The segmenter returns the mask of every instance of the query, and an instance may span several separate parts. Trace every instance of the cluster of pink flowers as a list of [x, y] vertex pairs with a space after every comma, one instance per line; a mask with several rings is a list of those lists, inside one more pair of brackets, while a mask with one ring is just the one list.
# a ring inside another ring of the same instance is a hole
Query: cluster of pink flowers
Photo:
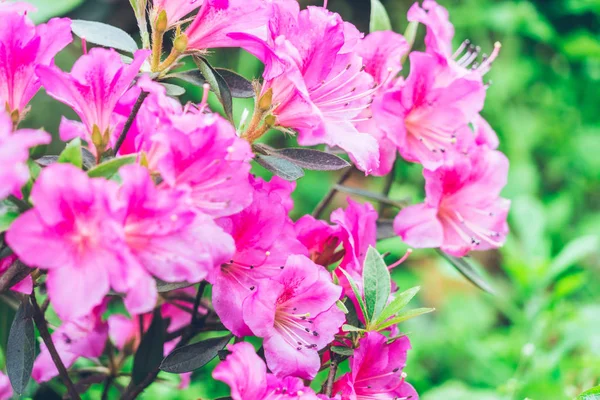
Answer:
[[[240, 339], [250, 335], [263, 339], [260, 357], [249, 343], [229, 344], [227, 357], [214, 369], [213, 377], [230, 385], [233, 400], [294, 398], [311, 399], [418, 399], [403, 370], [410, 341], [394, 326], [377, 330], [361, 309], [367, 252], [376, 245], [378, 214], [372, 206], [348, 199], [348, 207], [334, 210], [329, 222], [307, 215], [295, 221], [290, 218], [296, 184], [275, 176], [267, 181], [250, 174], [257, 140], [271, 128], [296, 135], [300, 146], [322, 145], [345, 152], [360, 172], [381, 176], [391, 172], [397, 157], [424, 166], [425, 202], [404, 208], [395, 216], [394, 230], [410, 247], [439, 248], [454, 257], [503, 245], [509, 201], [499, 196], [508, 174], [508, 161], [497, 149], [497, 137], [481, 115], [487, 88], [484, 78], [500, 48], [475, 65], [480, 51], [466, 41], [454, 52], [451, 43], [455, 32], [445, 9], [431, 0], [412, 6], [407, 17], [426, 26], [425, 52], [413, 51], [403, 35], [381, 30], [364, 36], [356, 27], [325, 7], [300, 8], [296, 0], [154, 0], [149, 12], [153, 47], [136, 51], [128, 62], [115, 49], [98, 47], [85, 51], [68, 73], [55, 66], [52, 58], [72, 41], [69, 19], [55, 19], [36, 27], [26, 14], [34, 10], [25, 3], [0, 3], [0, 142], [0, 200], [20, 206], [19, 214], [1, 236], [11, 251], [0, 263], [1, 275], [18, 260], [36, 272], [12, 288], [26, 294], [43, 285], [51, 306], [63, 323], [51, 333], [55, 346], [67, 369], [79, 358], [99, 359], [107, 350], [133, 355], [157, 314], [168, 322], [167, 333], [174, 335], [200, 318], [211, 319]], [[241, 47], [265, 63], [263, 79], [255, 84], [256, 106], [250, 124], [238, 127], [208, 108], [206, 97], [201, 104], [181, 105], [160, 82], [184, 56], [204, 56], [208, 48]], [[29, 110], [28, 103], [41, 87], [53, 98], [71, 107], [81, 121], [61, 120], [59, 138], [82, 146], [96, 160], [93, 166], [75, 162], [32, 163], [29, 149], [51, 142], [49, 133], [17, 128]], [[331, 345], [350, 348], [349, 372], [336, 379], [319, 395], [306, 384], [324, 367], [340, 360]], [[60, 373], [44, 343], [31, 374], [37, 382], [46, 382]], [[196, 291], [190, 286], [202, 282], [212, 285], [211, 298], [189, 308]], [[354, 305], [361, 327], [348, 331], [345, 298]], [[175, 31], [173, 51], [163, 60], [161, 42], [169, 29]], [[109, 305], [122, 301], [129, 316], [107, 312]], [[164, 356], [180, 345], [173, 339], [164, 343]], [[160, 283], [183, 284], [176, 290], [162, 292]], [[10, 394], [0, 374], [0, 399]], [[404, 59], [410, 64], [410, 74], [402, 77]], [[121, 160], [109, 175], [100, 172]], [[146, 0], [132, 1], [145, 11]]]

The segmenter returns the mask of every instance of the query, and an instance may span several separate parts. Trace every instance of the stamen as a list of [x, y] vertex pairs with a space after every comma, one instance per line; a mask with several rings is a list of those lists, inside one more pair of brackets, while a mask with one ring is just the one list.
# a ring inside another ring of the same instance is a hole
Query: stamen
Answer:
[[467, 39], [463, 41], [455, 52], [452, 56], [453, 59], [455, 59], [464, 51], [466, 47], [470, 45], [470, 40]]
[[87, 50], [87, 42], [84, 36], [81, 37], [82, 51], [84, 55], [87, 55], [88, 51]]
[[390, 270], [401, 264], [412, 254], [413, 250], [412, 248], [408, 248], [404, 255], [399, 260], [392, 264], [388, 266], [388, 270]]
[[201, 101], [199, 106], [199, 110], [202, 112], [208, 105], [208, 103], [207, 103], [210, 90], [210, 86], [208, 83], [204, 83], [203, 86], [203, 93]]

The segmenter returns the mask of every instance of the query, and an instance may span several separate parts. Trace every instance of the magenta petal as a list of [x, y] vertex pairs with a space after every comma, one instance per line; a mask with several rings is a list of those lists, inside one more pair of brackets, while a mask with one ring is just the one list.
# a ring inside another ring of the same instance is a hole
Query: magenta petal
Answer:
[[233, 345], [229, 345], [228, 350], [232, 353], [227, 356], [226, 360], [220, 363], [214, 370], [212, 374], [213, 378], [225, 382], [231, 389], [231, 396], [233, 400], [256, 400], [264, 398], [265, 393], [267, 389], [267, 375], [265, 363], [257, 356], [252, 344], [243, 342]]
[[429, 207], [423, 204], [419, 204], [405, 208], [399, 212], [394, 221], [394, 230], [408, 245], [418, 248], [436, 248], [442, 245], [444, 232], [441, 224], [437, 217], [437, 209]]

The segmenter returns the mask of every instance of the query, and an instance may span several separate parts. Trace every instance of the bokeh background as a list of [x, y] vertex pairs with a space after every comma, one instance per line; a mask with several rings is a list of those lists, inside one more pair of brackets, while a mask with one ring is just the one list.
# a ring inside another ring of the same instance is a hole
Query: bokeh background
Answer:
[[[417, 302], [424, 306], [437, 308], [436, 312], [405, 323], [400, 328], [409, 334], [413, 345], [406, 373], [424, 400], [496, 400], [513, 399], [552, 400], [570, 399], [600, 381], [600, 0], [439, 0], [449, 10], [457, 31], [455, 45], [467, 38], [489, 52], [496, 40], [504, 44], [499, 58], [486, 78], [490, 83], [484, 115], [501, 137], [501, 148], [511, 160], [510, 178], [503, 195], [513, 201], [509, 220], [512, 230], [505, 247], [496, 252], [477, 254], [470, 259], [497, 290], [495, 297], [477, 290], [434, 252], [417, 251], [393, 273], [399, 287], [423, 286]], [[136, 37], [136, 25], [127, 0], [33, 0], [40, 10], [32, 16], [39, 22], [58, 15], [105, 22], [121, 27]], [[211, 365], [195, 373], [189, 390], [173, 390], [174, 384], [150, 389], [143, 398], [214, 398], [226, 395], [224, 386], [210, 382]], [[311, 211], [338, 176], [326, 173], [308, 173], [297, 185], [295, 217]], [[74, 119], [74, 114], [42, 93], [35, 98], [26, 126], [44, 127], [56, 135], [61, 114]], [[398, 163], [390, 197], [420, 202], [423, 196], [420, 166]], [[260, 78], [261, 64], [251, 56], [236, 50], [222, 50], [210, 56], [214, 65], [232, 68], [248, 78]], [[370, 9], [369, 0], [329, 0], [329, 7], [367, 32]], [[407, 25], [405, 16], [412, 0], [384, 0], [395, 30], [402, 33]], [[380, 242], [379, 251], [388, 252], [391, 263], [407, 250], [398, 238]], [[348, 185], [373, 191], [382, 191], [383, 180], [355, 175]], [[57, 63], [66, 70], [82, 52], [77, 42], [62, 53]], [[187, 86], [183, 101], [199, 101], [202, 93], [199, 88]], [[275, 133], [266, 139], [278, 147], [293, 144], [293, 140]], [[235, 100], [235, 113], [238, 119], [244, 108], [252, 108], [252, 100]], [[420, 27], [417, 49], [422, 49], [424, 27]], [[335, 207], [344, 206], [345, 195], [336, 196]], [[0, 326], [9, 327], [10, 317], [0, 316]], [[59, 152], [61, 144], [56, 140], [50, 151]], [[397, 210], [385, 209], [385, 217], [392, 217]], [[256, 174], [269, 175], [257, 166]]]

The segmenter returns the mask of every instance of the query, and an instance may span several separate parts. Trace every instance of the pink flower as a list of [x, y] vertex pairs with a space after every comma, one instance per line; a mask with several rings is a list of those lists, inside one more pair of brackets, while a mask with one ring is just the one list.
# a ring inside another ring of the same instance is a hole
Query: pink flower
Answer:
[[236, 251], [232, 258], [221, 266], [210, 279], [214, 284], [212, 294], [213, 307], [225, 326], [233, 333], [238, 336], [250, 335], [251, 331], [243, 320], [242, 309], [243, 302], [256, 288], [262, 279], [275, 276], [280, 273], [288, 256], [294, 254], [306, 254], [306, 250], [296, 238], [292, 222], [284, 205], [289, 200], [294, 184], [275, 177], [269, 182], [265, 182], [258, 178], [252, 180], [254, 188], [253, 203], [238, 214], [220, 219], [219, 223], [235, 240]]
[[204, 0], [153, 0], [152, 5], [152, 9], [150, 15], [151, 21], [155, 21], [159, 14], [163, 11], [165, 11], [167, 18], [167, 23], [168, 27], [172, 27], [176, 25], [186, 16], [198, 8], [203, 4]]
[[8, 0], [0, 0], [0, 13], [17, 13], [24, 14], [28, 12], [36, 11], [36, 8], [31, 4], [24, 2], [16, 2]]
[[406, 364], [407, 351], [411, 348], [409, 340], [406, 336], [400, 337], [389, 345], [387, 337], [377, 332], [369, 332], [359, 342], [359, 346], [350, 360], [350, 372], [340, 378], [334, 385], [333, 394], [341, 394], [341, 400], [350, 400], [371, 398], [395, 400], [418, 400], [418, 395], [411, 385], [405, 382], [405, 375], [402, 371]]
[[231, 124], [216, 114], [198, 114], [189, 120], [194, 126], [188, 133], [180, 129], [186, 129], [186, 121], [170, 124], [166, 123], [159, 131], [141, 145], [140, 149], [146, 153], [150, 170], [159, 173], [164, 180], [163, 187], [176, 188], [190, 191], [191, 204], [198, 210], [213, 217], [218, 217], [236, 214], [252, 202], [252, 188], [249, 182], [250, 161], [253, 155], [247, 142], [237, 137], [235, 130]]
[[71, 107], [81, 119], [81, 123], [62, 118], [60, 130], [61, 139], [68, 140], [78, 137], [85, 139], [90, 144], [95, 142], [96, 147], [106, 147], [114, 143], [118, 134], [117, 126], [125, 120], [117, 119], [113, 112], [119, 100], [127, 90], [139, 71], [141, 65], [148, 55], [148, 51], [142, 50], [136, 52], [131, 66], [124, 64], [119, 54], [112, 49], [92, 48], [89, 53], [79, 58], [73, 67], [70, 75], [54, 67], [38, 67], [37, 71], [43, 84], [49, 95]]
[[27, 161], [29, 157], [29, 149], [38, 145], [50, 143], [51, 139], [50, 135], [40, 130], [39, 131], [27, 129], [18, 130], [13, 132], [13, 123], [10, 117], [7, 113], [0, 111], [0, 183], [0, 199], [4, 199], [11, 194], [19, 194], [22, 186], [29, 180], [29, 169], [27, 165]]
[[134, 165], [122, 167], [119, 173], [123, 180], [119, 195], [124, 204], [124, 221], [125, 241], [132, 254], [149, 273], [167, 282], [176, 282], [185, 281], [193, 283], [203, 280], [217, 266], [230, 259], [234, 251], [233, 239], [227, 234], [208, 216], [194, 211], [189, 208], [185, 193], [172, 190], [160, 190], [155, 186], [146, 169]]
[[236, 400], [278, 400], [291, 399], [314, 400], [319, 399], [313, 390], [305, 386], [301, 379], [293, 377], [288, 377], [281, 379], [267, 372], [265, 364], [257, 355], [251, 343], [243, 342], [227, 346], [230, 353], [213, 371], [213, 378], [225, 382], [231, 389], [231, 399]]
[[[28, 276], [18, 283], [13, 286], [11, 290], [28, 295], [32, 293], [33, 289], [33, 282], [32, 278], [29, 274]], [[0, 259], [0, 276], [6, 272], [12, 264], [16, 262], [18, 258], [14, 255], [13, 255]]]
[[185, 32], [188, 38], [188, 51], [202, 51], [213, 48], [234, 47], [244, 47], [244, 41], [232, 39], [229, 34], [238, 33], [255, 33], [266, 37], [266, 32], [262, 33], [272, 13], [270, 2], [262, 0], [203, 0], [201, 8], [191, 24]]
[[[277, 126], [298, 131], [299, 144], [307, 146], [322, 144], [339, 147], [347, 152], [360, 169], [368, 173], [377, 168], [379, 161], [379, 152], [376, 140], [368, 134], [358, 130], [356, 124], [369, 116], [361, 116], [371, 102], [377, 86], [372, 77], [363, 70], [363, 59], [352, 50], [354, 45], [358, 43], [356, 29], [342, 20], [340, 16], [320, 7], [311, 7], [298, 13], [297, 21], [289, 21], [271, 34], [280, 35], [271, 41], [277, 47], [275, 53], [279, 54], [285, 65], [285, 72], [278, 75], [272, 72], [273, 67], [268, 64], [266, 70], [277, 77], [266, 80], [262, 88], [262, 95], [272, 89], [273, 97], [271, 114], [275, 116]], [[266, 47], [274, 45], [267, 42]]]
[[[52, 333], [52, 339], [63, 362], [67, 368], [74, 364], [77, 359], [81, 357], [88, 358], [96, 358], [102, 355], [108, 335], [108, 324], [102, 320], [102, 314], [107, 306], [103, 304], [94, 308], [91, 314], [69, 321], [65, 322]], [[39, 383], [48, 381], [58, 375], [58, 371], [45, 345], [41, 342], [40, 347], [40, 353], [35, 361], [32, 373], [33, 379]]]
[[397, 216], [394, 223], [394, 229], [406, 243], [413, 247], [422, 248], [438, 247], [449, 254], [460, 257], [473, 250], [486, 250], [502, 246], [508, 231], [506, 220], [510, 202], [500, 197], [500, 192], [506, 183], [509, 164], [505, 156], [501, 152], [481, 148], [470, 156], [458, 159], [449, 165], [434, 171], [424, 170], [426, 184], [426, 199], [424, 203], [405, 208]]
[[384, 113], [386, 131], [390, 133], [389, 137], [397, 146], [402, 156], [408, 161], [421, 163], [427, 169], [434, 170], [458, 155], [461, 148], [469, 146], [473, 141], [473, 134], [464, 129], [478, 114], [482, 108], [486, 90], [480, 81], [463, 78], [457, 78], [447, 86], [439, 86], [437, 78], [445, 68], [432, 56], [424, 53], [414, 52], [410, 54], [411, 71], [403, 87], [385, 94], [381, 104], [380, 112]]
[[255, 293], [244, 301], [243, 308], [244, 320], [255, 335], [264, 339], [263, 345], [267, 362], [270, 369], [277, 377], [296, 376], [306, 379], [313, 379], [320, 367], [320, 359], [318, 351], [331, 342], [346, 318], [335, 304], [340, 297], [342, 289], [332, 283], [330, 274], [321, 266], [316, 265], [305, 256], [289, 256], [282, 273], [273, 278], [260, 281]]
[[[8, 400], [12, 398], [13, 392], [9, 379], [1, 370], [0, 373], [0, 400]], [[0, 5], [1, 7], [1, 2]]]
[[[47, 283], [49, 296], [56, 311], [62, 320], [70, 320], [84, 316], [100, 303], [109, 290], [111, 281], [121, 289], [127, 282], [134, 290], [142, 290], [148, 286], [139, 284], [143, 281], [143, 270], [129, 259], [130, 255], [124, 240], [123, 226], [113, 205], [118, 187], [116, 183], [102, 179], [91, 179], [82, 171], [68, 164], [54, 164], [43, 170], [33, 188], [31, 199], [36, 206], [16, 219], [7, 233], [7, 242], [21, 260], [27, 265], [48, 270]], [[122, 276], [127, 274], [127, 280]]]
[[[2, 23], [0, 27], [0, 106], [12, 114], [14, 111], [17, 120], [22, 117], [30, 100], [38, 91], [40, 87], [40, 81], [36, 75], [36, 67], [40, 65], [47, 66], [52, 65], [55, 55], [72, 41], [69, 19], [52, 19], [46, 24], [42, 24], [36, 27], [26, 15], [1, 11], [7, 5], [0, 5], [0, 11], [2, 15]], [[28, 9], [21, 7], [24, 3], [15, 3], [8, 6], [22, 12]]]

